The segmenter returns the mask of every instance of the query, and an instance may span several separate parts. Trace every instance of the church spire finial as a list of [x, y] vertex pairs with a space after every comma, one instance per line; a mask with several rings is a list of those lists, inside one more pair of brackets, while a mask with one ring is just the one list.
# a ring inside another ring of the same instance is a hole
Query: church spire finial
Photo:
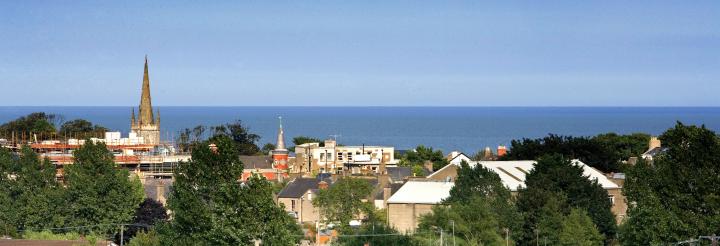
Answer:
[[142, 88], [140, 105], [139, 114], [139, 124], [154, 124], [155, 120], [153, 115], [150, 92], [149, 77], [148, 60], [146, 54], [145, 58], [144, 71]]

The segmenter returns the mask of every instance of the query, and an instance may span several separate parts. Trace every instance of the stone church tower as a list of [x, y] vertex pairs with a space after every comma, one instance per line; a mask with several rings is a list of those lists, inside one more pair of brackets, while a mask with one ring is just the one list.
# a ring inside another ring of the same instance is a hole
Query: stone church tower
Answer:
[[136, 120], [134, 107], [132, 110], [131, 121], [131, 133], [135, 133], [139, 137], [143, 137], [144, 144], [156, 145], [160, 144], [160, 116], [158, 111], [155, 117], [153, 113], [150, 92], [150, 87], [147, 56], [145, 58], [144, 72], [141, 97], [139, 109], [139, 116]]

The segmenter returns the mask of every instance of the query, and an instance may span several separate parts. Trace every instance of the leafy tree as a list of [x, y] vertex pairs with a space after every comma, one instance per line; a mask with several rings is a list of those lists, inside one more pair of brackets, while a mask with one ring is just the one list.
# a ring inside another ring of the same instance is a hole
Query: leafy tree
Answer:
[[1, 125], [0, 126], [0, 135], [6, 138], [10, 138], [14, 132], [16, 138], [22, 138], [24, 134], [25, 140], [29, 140], [33, 137], [29, 134], [37, 134], [38, 140], [43, 140], [51, 138], [56, 132], [55, 125], [56, 121], [60, 119], [57, 115], [44, 113], [45, 112], [35, 112], [6, 123]]
[[493, 157], [495, 157], [491, 150], [487, 149], [477, 151], [475, 154], [472, 155], [471, 159], [475, 161], [484, 161], [496, 159]]
[[[176, 180], [167, 204], [173, 213], [173, 218], [166, 226], [160, 226], [158, 230], [162, 236], [163, 242], [169, 244], [192, 245], [202, 244], [211, 245], [245, 245], [256, 239], [260, 239], [268, 245], [295, 245], [295, 235], [301, 234], [293, 219], [274, 203], [272, 195], [272, 185], [263, 178], [253, 177], [243, 184], [239, 180], [243, 172], [243, 165], [239, 159], [239, 152], [234, 140], [223, 134], [203, 143], [193, 145], [191, 161], [179, 164], [175, 172]], [[210, 144], [215, 144], [216, 148], [207, 147]]]
[[153, 230], [152, 230], [145, 232], [141, 231], [129, 242], [128, 246], [160, 246], [161, 244], [159, 235]]
[[275, 145], [271, 143], [266, 143], [262, 148], [261, 150], [263, 154], [269, 154], [274, 150], [276, 149], [276, 145]]
[[591, 219], [584, 210], [575, 208], [571, 210], [570, 214], [563, 219], [561, 223], [561, 230], [558, 236], [561, 245], [576, 246], [591, 246], [602, 245], [603, 241], [603, 237], [596, 228]]
[[650, 136], [642, 134], [635, 134], [628, 136], [620, 136], [612, 134], [604, 134], [593, 138], [581, 137], [562, 136], [551, 134], [541, 139], [532, 139], [512, 140], [511, 147], [507, 154], [500, 159], [505, 160], [534, 160], [545, 154], [554, 153], [562, 154], [571, 159], [579, 159], [585, 163], [604, 172], [617, 172], [621, 170], [621, 161], [631, 156], [639, 156], [647, 145]]
[[546, 207], [548, 202], [561, 200], [564, 202], [557, 206], [564, 216], [574, 207], [586, 210], [605, 238], [610, 239], [614, 238], [616, 230], [614, 216], [610, 210], [612, 205], [608, 198], [608, 194], [596, 180], [591, 181], [584, 175], [582, 167], [575, 165], [569, 160], [558, 154], [540, 157], [533, 169], [526, 177], [526, 188], [520, 190], [517, 203], [519, 209], [524, 215], [524, 223], [519, 242], [532, 242], [534, 238], [534, 230], [540, 224], [542, 216], [541, 208]]
[[74, 120], [68, 121], [62, 124], [58, 132], [59, 135], [64, 136], [71, 136], [77, 138], [102, 137], [104, 133], [108, 131], [108, 129], [102, 126], [98, 125], [93, 125], [93, 123], [83, 119], [76, 119]]
[[[123, 235], [125, 243], [140, 233], [147, 232], [147, 228], [156, 224], [163, 222], [167, 220], [167, 211], [163, 205], [163, 204], [151, 198], [145, 198], [136, 210], [133, 222], [133, 225], [128, 226]], [[116, 243], [120, 243], [120, 235], [119, 233], [115, 235], [115, 239]]]
[[[338, 241], [340, 245], [354, 246], [375, 245], [400, 246], [413, 245], [418, 245], [409, 235], [401, 235], [394, 229], [383, 223], [367, 223], [362, 225], [359, 229], [355, 231], [355, 235], [348, 237], [340, 237]], [[379, 234], [380, 234], [385, 236], [371, 236]], [[369, 236], [360, 236], [362, 235], [371, 235]], [[397, 235], [389, 235], [391, 234], [399, 234]]]
[[469, 201], [459, 202], [453, 202], [445, 206], [434, 206], [431, 214], [420, 217], [420, 223], [417, 230], [432, 235], [434, 231], [440, 229], [449, 235], [453, 230], [454, 223], [454, 234], [461, 243], [461, 245], [500, 245], [504, 243], [504, 239], [501, 235], [502, 229], [498, 222], [497, 214], [494, 213], [489, 200], [478, 197], [473, 197]]
[[294, 145], [287, 149], [292, 152], [295, 152], [295, 147], [302, 144], [309, 143], [319, 143], [319, 147], [324, 147], [324, 141], [318, 138], [309, 137], [305, 136], [297, 136], [292, 139], [292, 141]]
[[38, 155], [27, 146], [24, 146], [18, 156], [13, 155], [9, 150], [0, 147], [0, 222], [1, 230], [6, 234], [13, 234], [12, 231], [53, 227], [62, 223], [62, 216], [56, 213], [47, 213], [54, 210], [63, 203], [59, 200], [60, 188], [55, 181], [55, 166], [46, 159], [40, 159]]
[[454, 185], [450, 192], [450, 196], [445, 202], [445, 206], [436, 206], [431, 214], [423, 217], [419, 226], [421, 231], [432, 232], [433, 226], [449, 232], [453, 225], [450, 221], [454, 221], [455, 227], [455, 234], [464, 244], [473, 245], [495, 245], [505, 241], [504, 237], [506, 228], [513, 232], [519, 229], [520, 218], [514, 205], [510, 191], [505, 187], [497, 174], [480, 165], [470, 167], [466, 162], [462, 162]]
[[438, 170], [445, 166], [449, 163], [443, 154], [441, 150], [435, 150], [431, 147], [426, 147], [422, 145], [416, 147], [415, 151], [408, 151], [402, 158], [399, 165], [406, 166], [418, 166], [422, 167], [426, 161], [432, 162], [433, 166], [433, 170]]
[[671, 243], [705, 235], [720, 234], [720, 183], [717, 178], [720, 174], [720, 141], [716, 133], [703, 127], [687, 126], [679, 122], [660, 136], [667, 151], [653, 159], [652, 163], [640, 162], [627, 170], [624, 191], [629, 204], [628, 218], [621, 228], [621, 240], [623, 244], [630, 245], [648, 243]]
[[340, 225], [341, 230], [347, 231], [349, 228], [349, 222], [354, 219], [363, 212], [367, 211], [374, 206], [367, 202], [361, 200], [369, 198], [373, 189], [368, 180], [355, 178], [341, 178], [328, 188], [320, 191], [316, 198], [312, 201], [314, 205], [320, 209], [320, 213], [326, 218], [331, 221], [338, 221]]
[[210, 139], [216, 138], [220, 136], [226, 136], [233, 140], [238, 151], [239, 155], [253, 155], [261, 151], [259, 147], [258, 147], [256, 143], [260, 138], [260, 136], [256, 134], [250, 132], [248, 127], [243, 125], [241, 121], [237, 119], [237, 121], [231, 123], [227, 123], [223, 125], [219, 125], [211, 128], [213, 132], [213, 137]]
[[[63, 208], [67, 214], [66, 226], [104, 225], [131, 222], [137, 206], [141, 203], [143, 196], [142, 185], [137, 177], [130, 179], [127, 169], [117, 169], [113, 155], [102, 142], [96, 144], [91, 141], [87, 141], [84, 145], [74, 152], [74, 164], [66, 167], [65, 178], [67, 186], [65, 194], [66, 201]], [[100, 232], [114, 232], [117, 228], [113, 226], [99, 226]]]

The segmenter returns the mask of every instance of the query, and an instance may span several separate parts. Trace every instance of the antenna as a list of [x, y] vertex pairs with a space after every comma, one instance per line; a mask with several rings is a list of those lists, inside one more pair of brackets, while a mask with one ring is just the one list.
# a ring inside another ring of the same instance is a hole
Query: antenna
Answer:
[[328, 136], [331, 137], [332, 137], [334, 141], [338, 142], [337, 141], [337, 138], [342, 136], [339, 134], [332, 134]]

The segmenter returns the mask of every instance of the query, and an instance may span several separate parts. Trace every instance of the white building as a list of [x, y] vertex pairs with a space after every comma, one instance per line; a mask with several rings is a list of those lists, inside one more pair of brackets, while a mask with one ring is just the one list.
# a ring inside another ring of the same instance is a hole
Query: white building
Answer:
[[317, 173], [337, 173], [343, 171], [354, 174], [367, 173], [379, 173], [382, 166], [395, 166], [398, 162], [394, 157], [394, 147], [382, 146], [338, 146], [334, 140], [326, 140], [321, 147], [319, 143], [308, 143], [299, 145], [295, 147], [296, 157], [292, 172]]

